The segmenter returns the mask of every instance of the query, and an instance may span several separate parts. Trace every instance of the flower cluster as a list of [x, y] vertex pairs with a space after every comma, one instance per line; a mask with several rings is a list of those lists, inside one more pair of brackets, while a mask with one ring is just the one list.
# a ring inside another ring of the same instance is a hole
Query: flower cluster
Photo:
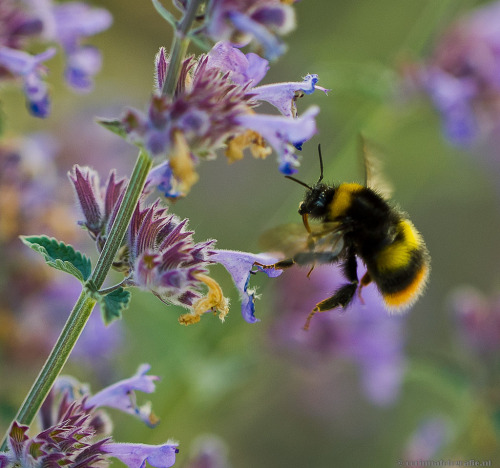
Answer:
[[47, 86], [43, 78], [47, 71], [43, 63], [56, 55], [56, 48], [50, 47], [35, 56], [26, 50], [35, 41], [44, 45], [56, 43], [61, 47], [66, 59], [65, 78], [68, 85], [76, 91], [85, 92], [92, 90], [93, 76], [101, 69], [101, 54], [95, 47], [81, 44], [82, 40], [109, 28], [112, 20], [110, 14], [105, 9], [93, 8], [79, 2], [56, 3], [51, 0], [27, 0], [23, 2], [12, 0], [3, 0], [0, 6], [0, 80], [11, 78], [18, 79], [22, 83], [29, 111], [36, 117], [46, 117], [50, 111], [50, 103]]
[[498, 26], [500, 18], [500, 2], [497, 1], [483, 6], [463, 17], [445, 31], [435, 46], [433, 54], [424, 65], [413, 68], [409, 74], [418, 87], [427, 91], [442, 118], [445, 135], [453, 143], [459, 145], [469, 145], [480, 137], [496, 131], [500, 123], [500, 54], [498, 46], [500, 39], [500, 30]]
[[7, 453], [0, 453], [0, 468], [9, 468], [17, 466], [38, 468], [49, 466], [80, 466], [85, 467], [108, 466], [111, 458], [117, 458], [131, 468], [145, 467], [146, 462], [157, 468], [167, 468], [175, 463], [178, 443], [170, 441], [157, 446], [142, 444], [114, 443], [109, 436], [112, 429], [111, 422], [105, 413], [97, 408], [112, 407], [137, 416], [149, 424], [158, 422], [152, 414], [148, 404], [140, 409], [135, 402], [135, 391], [154, 392], [154, 383], [159, 377], [146, 375], [149, 370], [149, 365], [142, 365], [133, 377], [119, 382], [93, 395], [73, 378], [63, 377], [58, 380], [41, 409], [40, 416], [42, 431], [33, 437], [27, 435], [28, 427], [14, 422], [9, 432]]
[[[241, 159], [244, 149], [249, 147], [256, 157], [266, 157], [271, 151], [269, 144], [277, 153], [281, 172], [288, 175], [296, 172], [299, 162], [294, 150], [299, 148], [316, 133], [315, 118], [319, 110], [314, 105], [301, 116], [297, 116], [296, 100], [305, 94], [310, 94], [317, 90], [329, 91], [317, 85], [318, 75], [309, 74], [301, 81], [257, 86], [268, 70], [268, 61], [253, 53], [245, 54], [226, 42], [218, 42], [209, 53], [195, 60], [192, 56], [183, 62], [179, 81], [173, 97], [166, 96], [161, 93], [169, 65], [164, 49], [160, 49], [156, 59], [156, 91], [152, 98], [146, 114], [135, 109], [129, 109], [120, 120], [118, 125], [128, 140], [145, 149], [153, 155], [168, 155], [168, 161], [159, 166], [154, 179], [166, 196], [175, 197], [186, 193], [198, 178], [195, 167], [199, 158], [213, 158], [217, 149], [224, 148], [230, 161]], [[255, 109], [261, 102], [268, 102], [278, 109], [282, 115], [256, 114]]]
[[[231, 274], [242, 298], [242, 314], [249, 323], [255, 322], [254, 313], [255, 293], [248, 283], [255, 262], [275, 263], [276, 259], [266, 256], [214, 249], [215, 240], [196, 243], [193, 238], [194, 231], [187, 231], [187, 219], [181, 220], [173, 214], [167, 214], [167, 208], [161, 205], [159, 199], [147, 206], [144, 199], [149, 189], [148, 185], [134, 212], [122, 247], [112, 266], [127, 275], [121, 286], [135, 286], [151, 292], [164, 303], [178, 305], [188, 309], [189, 313], [183, 314], [178, 320], [185, 325], [197, 322], [203, 314], [210, 311], [218, 313], [223, 321], [229, 310], [229, 302], [216, 281], [208, 275], [209, 264], [222, 263]], [[85, 227], [100, 249], [104, 243], [124, 192], [126, 184], [124, 179], [117, 180], [114, 171], [110, 173], [105, 185], [101, 188], [98, 173], [92, 169], [75, 166], [69, 177], [72, 182], [85, 219], [79, 223]], [[271, 269], [263, 269], [268, 276], [278, 276], [281, 272]], [[208, 289], [206, 295], [201, 291]]]

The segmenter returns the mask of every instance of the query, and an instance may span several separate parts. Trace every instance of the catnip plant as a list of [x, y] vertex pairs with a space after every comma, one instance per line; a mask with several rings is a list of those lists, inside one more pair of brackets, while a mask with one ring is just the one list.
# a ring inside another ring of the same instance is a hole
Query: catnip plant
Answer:
[[[229, 311], [229, 301], [210, 271], [211, 264], [222, 264], [231, 275], [240, 295], [243, 319], [255, 323], [255, 291], [249, 284], [251, 274], [261, 271], [273, 278], [282, 271], [253, 266], [277, 262], [271, 255], [219, 249], [214, 239], [199, 241], [186, 220], [175, 215], [163, 200], [150, 201], [149, 196], [158, 189], [167, 200], [186, 196], [199, 177], [196, 168], [203, 161], [211, 160], [222, 148], [229, 160], [238, 161], [247, 147], [258, 158], [266, 158], [274, 149], [280, 172], [287, 175], [297, 172], [300, 146], [316, 133], [315, 118], [320, 110], [313, 105], [299, 116], [295, 100], [316, 90], [329, 91], [317, 85], [318, 75], [308, 74], [300, 81], [259, 85], [269, 69], [269, 60], [276, 60], [286, 49], [281, 37], [295, 27], [293, 2], [266, 0], [256, 2], [186, 0], [173, 2], [179, 15], [175, 16], [156, 0], [152, 0], [157, 11], [175, 30], [169, 54], [162, 46], [154, 59], [154, 90], [145, 112], [133, 108], [125, 109], [120, 117], [100, 119], [101, 125], [138, 147], [139, 153], [130, 178], [120, 178], [113, 169], [103, 184], [96, 170], [77, 164], [69, 174], [83, 218], [79, 223], [95, 243], [99, 256], [95, 266], [87, 255], [54, 238], [43, 235], [24, 235], [21, 242], [40, 254], [48, 265], [79, 279], [82, 290], [57, 341], [3, 441], [0, 466], [94, 466], [114, 456], [130, 466], [144, 466], [146, 460], [155, 467], [173, 466], [178, 444], [169, 441], [159, 446], [113, 443], [99, 406], [117, 407], [154, 426], [155, 418], [149, 407], [138, 407], [132, 391], [153, 392], [155, 377], [146, 375], [149, 367], [143, 364], [135, 376], [94, 394], [76, 381], [57, 379], [95, 307], [99, 303], [105, 325], [119, 319], [129, 304], [133, 286], [150, 292], [166, 304], [180, 305], [187, 310], [178, 320], [185, 325], [196, 323], [206, 312], [215, 313], [223, 321]], [[9, 0], [0, 5], [0, 20], [5, 23], [0, 44], [0, 78], [21, 84], [29, 113], [43, 119], [50, 115], [51, 105], [44, 62], [60, 52], [66, 60], [64, 79], [77, 92], [89, 92], [102, 60], [96, 47], [82, 44], [83, 40], [109, 27], [112, 20], [108, 11], [78, 2], [59, 3], [48, 0], [28, 0], [22, 4]], [[111, 268], [123, 273], [123, 280], [114, 286], [102, 288]], [[31, 437], [26, 434], [38, 411], [42, 419], [42, 432]], [[186, 55], [191, 41], [205, 51], [199, 55]], [[258, 113], [261, 102], [268, 102], [278, 113]], [[34, 55], [27, 51], [34, 41], [46, 49]], [[257, 52], [242, 53], [240, 47], [249, 45]], [[94, 435], [105, 437], [95, 442]]]

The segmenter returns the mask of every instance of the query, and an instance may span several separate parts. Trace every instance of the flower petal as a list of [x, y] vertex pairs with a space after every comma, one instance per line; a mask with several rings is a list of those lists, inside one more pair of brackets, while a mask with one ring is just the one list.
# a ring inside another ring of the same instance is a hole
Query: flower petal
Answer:
[[168, 440], [165, 444], [159, 445], [116, 443], [106, 443], [102, 448], [112, 456], [118, 459], [124, 463], [130, 468], [144, 468], [147, 462], [155, 468], [167, 468], [174, 465], [176, 456], [178, 452], [177, 444]]
[[77, 91], [84, 92], [88, 92], [92, 90], [93, 86], [93, 77], [100, 71], [102, 63], [102, 58], [100, 53], [97, 48], [90, 46], [84, 46], [77, 49], [68, 55], [67, 66], [65, 72], [65, 77], [68, 84]]
[[214, 46], [208, 54], [208, 59], [207, 68], [217, 68], [224, 72], [231, 72], [230, 78], [234, 82], [240, 85], [244, 85], [249, 82], [254, 86], [261, 81], [266, 74], [269, 68], [269, 62], [254, 53], [244, 54], [238, 49], [232, 46], [229, 42], [221, 41], [214, 45]]
[[313, 105], [304, 114], [297, 118], [293, 118], [269, 115], [249, 114], [237, 117], [238, 122], [243, 126], [251, 129], [261, 134], [277, 153], [281, 172], [287, 175], [295, 173], [299, 164], [298, 159], [290, 145], [292, 145], [299, 149], [304, 142], [312, 137], [317, 132], [315, 118], [319, 111], [319, 107]]
[[215, 250], [215, 254], [210, 259], [223, 265], [230, 274], [239, 292], [242, 304], [242, 314], [245, 320], [249, 323], [254, 323], [260, 321], [255, 316], [254, 304], [256, 297], [254, 289], [249, 288], [250, 275], [258, 271], [264, 271], [270, 277], [278, 277], [283, 271], [272, 268], [254, 268], [255, 263], [270, 265], [275, 263], [280, 260], [267, 254], [253, 254], [239, 251], [221, 250]]
[[95, 407], [106, 406], [116, 408], [138, 417], [149, 426], [153, 426], [157, 424], [158, 420], [151, 411], [150, 406], [144, 404], [141, 408], [136, 404], [134, 391], [136, 390], [151, 394], [155, 389], [155, 381], [159, 380], [159, 377], [146, 375], [150, 368], [149, 364], [142, 364], [139, 368], [135, 375], [131, 378], [120, 381], [102, 390], [89, 398], [86, 402], [86, 407]]
[[296, 99], [301, 93], [308, 94], [312, 94], [316, 88], [328, 94], [330, 90], [317, 86], [318, 78], [318, 74], [309, 74], [305, 76], [302, 82], [292, 82], [271, 84], [256, 87], [251, 90], [252, 94], [255, 94], [255, 99], [268, 102], [277, 108], [284, 116], [295, 117], [296, 113], [295, 103]]

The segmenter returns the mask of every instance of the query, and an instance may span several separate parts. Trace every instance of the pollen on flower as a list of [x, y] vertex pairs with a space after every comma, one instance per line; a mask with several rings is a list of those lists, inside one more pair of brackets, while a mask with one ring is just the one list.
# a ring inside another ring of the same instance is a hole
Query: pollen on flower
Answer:
[[272, 153], [272, 149], [267, 145], [263, 137], [258, 133], [252, 130], [248, 130], [243, 133], [236, 136], [228, 141], [225, 154], [228, 159], [228, 163], [232, 163], [242, 159], [244, 150], [249, 147], [253, 157], [259, 159], [265, 159], [268, 155]]
[[185, 137], [180, 131], [176, 131], [174, 137], [174, 143], [172, 155], [170, 159], [170, 167], [175, 178], [180, 181], [180, 188], [183, 193], [188, 193], [193, 185], [198, 181], [199, 176], [195, 170], [195, 165], [190, 153], [189, 147]]
[[184, 325], [188, 325], [199, 322], [202, 315], [209, 311], [219, 312], [219, 319], [223, 322], [229, 311], [229, 301], [223, 294], [221, 287], [215, 280], [204, 274], [196, 274], [196, 278], [208, 287], [208, 292], [206, 296], [199, 299], [197, 302], [193, 304], [193, 311], [190, 313], [184, 314], [179, 317], [179, 322]]

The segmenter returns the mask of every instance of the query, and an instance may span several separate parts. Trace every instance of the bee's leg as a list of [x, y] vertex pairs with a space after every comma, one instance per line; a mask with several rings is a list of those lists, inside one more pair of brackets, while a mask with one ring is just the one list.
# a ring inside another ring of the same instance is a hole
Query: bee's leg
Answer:
[[289, 259], [286, 259], [273, 264], [266, 265], [259, 262], [254, 262], [253, 266], [258, 266], [262, 268], [271, 269], [284, 269], [288, 268], [292, 266], [296, 263], [293, 257]]
[[366, 272], [361, 279], [360, 282], [358, 289], [358, 297], [360, 301], [363, 305], [365, 304], [361, 294], [362, 290], [363, 287], [366, 286], [371, 283], [372, 279], [369, 273], [367, 272]]
[[309, 313], [304, 326], [304, 330], [308, 330], [310, 325], [311, 320], [316, 313], [324, 312], [335, 308], [339, 306], [345, 308], [351, 303], [359, 284], [357, 273], [357, 265], [356, 256], [352, 248], [348, 250], [348, 255], [342, 267], [346, 279], [350, 281], [339, 288], [334, 295], [318, 303], [313, 310]]

